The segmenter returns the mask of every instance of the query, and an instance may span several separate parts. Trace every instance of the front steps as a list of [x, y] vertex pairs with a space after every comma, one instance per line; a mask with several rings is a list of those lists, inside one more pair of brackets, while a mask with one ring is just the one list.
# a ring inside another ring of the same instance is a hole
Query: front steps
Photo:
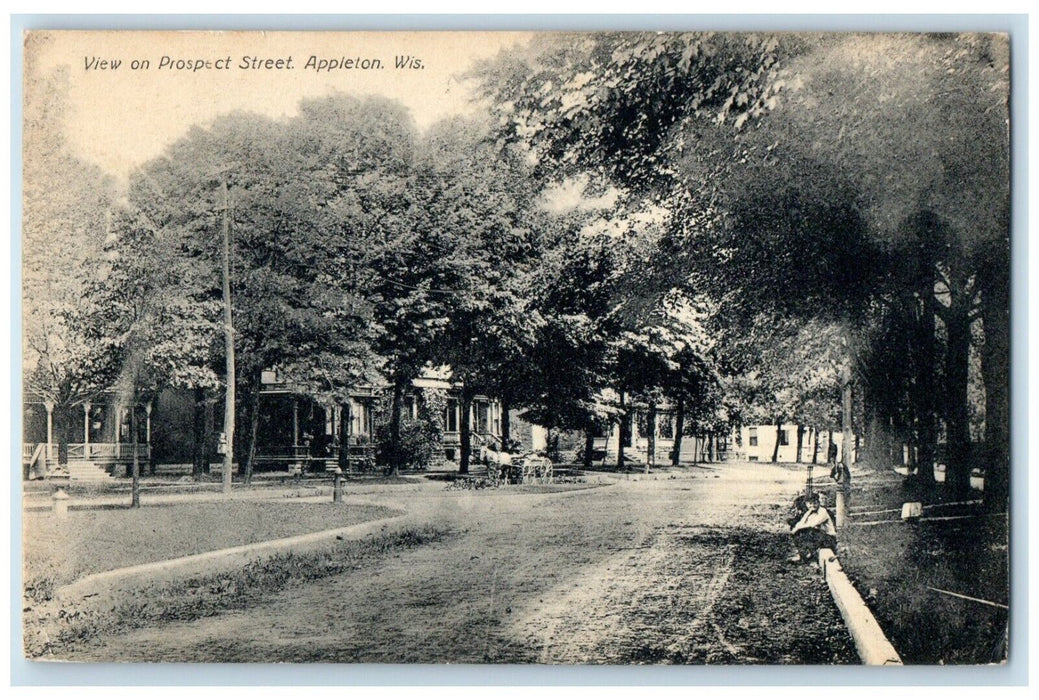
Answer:
[[70, 460], [66, 465], [70, 481], [89, 481], [94, 482], [105, 481], [109, 481], [113, 478], [105, 469], [93, 462], [84, 460]]

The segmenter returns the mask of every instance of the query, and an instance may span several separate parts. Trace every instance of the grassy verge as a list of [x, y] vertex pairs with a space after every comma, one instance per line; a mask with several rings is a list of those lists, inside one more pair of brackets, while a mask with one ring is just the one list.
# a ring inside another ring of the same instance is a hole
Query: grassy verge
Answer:
[[24, 647], [27, 658], [60, 657], [69, 650], [89, 644], [93, 638], [158, 623], [193, 620], [232, 610], [241, 610], [257, 604], [267, 594], [327, 578], [370, 565], [392, 553], [406, 550], [442, 540], [445, 533], [433, 528], [395, 530], [370, 538], [337, 542], [333, 547], [309, 552], [274, 555], [251, 563], [234, 573], [200, 577], [154, 587], [144, 587], [126, 592], [121, 600], [102, 610], [86, 605], [60, 606], [39, 591], [28, 597], [23, 611]]
[[[940, 486], [932, 495], [905, 490], [900, 483], [864, 483], [865, 488], [855, 493], [851, 522], [841, 536], [842, 564], [906, 664], [974, 664], [1000, 662], [1006, 659], [1007, 609], [961, 599], [931, 589], [940, 589], [1004, 605], [1008, 603], [1008, 524], [1005, 516], [986, 516], [975, 504], [941, 506], [946, 499]], [[901, 522], [898, 510], [906, 500], [922, 500], [925, 506], [924, 519], [914, 524]], [[967, 515], [964, 519], [927, 521], [927, 517], [948, 517]]]
[[23, 515], [24, 582], [28, 592], [39, 590], [45, 595], [52, 589], [92, 573], [356, 524], [392, 515], [389, 509], [373, 506], [267, 501], [228, 501], [149, 506], [137, 509], [117, 508], [71, 511], [66, 518], [59, 518], [48, 512], [38, 513], [28, 512]]

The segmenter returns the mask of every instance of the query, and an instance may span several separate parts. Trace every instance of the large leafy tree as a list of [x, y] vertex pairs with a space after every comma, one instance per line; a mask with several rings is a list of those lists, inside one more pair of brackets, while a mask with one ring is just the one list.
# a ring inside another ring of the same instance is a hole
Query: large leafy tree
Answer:
[[720, 384], [713, 357], [713, 341], [705, 323], [710, 313], [706, 300], [689, 298], [681, 290], [670, 290], [655, 307], [639, 315], [638, 320], [621, 331], [615, 343], [617, 349], [614, 372], [621, 392], [648, 405], [649, 457], [646, 468], [654, 460], [656, 409], [662, 402], [672, 403], [676, 410], [676, 430], [672, 461], [677, 464], [683, 436], [688, 430], [698, 435], [713, 433], [719, 426]]
[[591, 465], [593, 436], [619, 415], [620, 408], [613, 387], [616, 347], [612, 341], [618, 332], [617, 319], [613, 313], [627, 265], [626, 246], [617, 244], [615, 237], [596, 226], [594, 215], [572, 211], [559, 222], [559, 235], [546, 253], [535, 275], [533, 299], [538, 313], [544, 321], [537, 334], [523, 403], [528, 418], [538, 424], [553, 428], [584, 431], [586, 437], [584, 453], [585, 466]]
[[[217, 329], [218, 303], [207, 297], [194, 260], [183, 254], [179, 238], [169, 231], [154, 227], [148, 217], [139, 211], [120, 209], [115, 215], [110, 236], [106, 239], [104, 263], [89, 295], [93, 302], [86, 329], [89, 340], [101, 359], [96, 368], [96, 378], [117, 392], [119, 405], [130, 407], [130, 441], [136, 445], [139, 436], [137, 404], [142, 400], [152, 400], [163, 387], [210, 390], [219, 384], [211, 365], [212, 342]], [[135, 448], [130, 469], [132, 477], [132, 506], [139, 506], [139, 483], [141, 465]]]
[[[967, 487], [969, 441], [968, 394], [971, 324], [975, 315], [987, 311], [991, 320], [985, 342], [991, 360], [985, 382], [994, 421], [986, 422], [991, 461], [986, 499], [990, 504], [1005, 501], [1006, 450], [1005, 375], [1006, 344], [1009, 198], [1008, 60], [1005, 36], [859, 36], [823, 37], [814, 49], [789, 64], [800, 80], [768, 118], [741, 140], [747, 166], [733, 173], [727, 207], [735, 212], [728, 251], [730, 278], [745, 273], [751, 262], [761, 290], [773, 290], [790, 311], [841, 315], [854, 332], [868, 336], [878, 304], [889, 307], [886, 318], [916, 319], [913, 341], [919, 439], [933, 455], [934, 393], [943, 398], [951, 488], [962, 491]], [[942, 366], [943, 387], [933, 392], [937, 366]], [[881, 356], [859, 343], [857, 356]], [[945, 349], [934, 341], [937, 327]]]
[[65, 134], [69, 88], [67, 71], [61, 69], [26, 82], [24, 129], [23, 215], [22, 228], [23, 262], [22, 270], [24, 387], [27, 399], [49, 403], [56, 412], [58, 440], [65, 441], [72, 406], [94, 397], [108, 388], [99, 373], [105, 359], [88, 337], [88, 318], [95, 310], [95, 301], [87, 292], [96, 283], [104, 259], [102, 254], [115, 194], [115, 183], [96, 167], [80, 159], [73, 152]]
[[[606, 35], [595, 38], [577, 37], [562, 47], [535, 47], [526, 55], [511, 55], [486, 70], [488, 93], [497, 99], [502, 120], [541, 149], [551, 170], [585, 169], [603, 173], [630, 194], [647, 192], [671, 213], [671, 252], [659, 273], [661, 290], [699, 269], [719, 302], [750, 317], [762, 311], [840, 321], [849, 357], [869, 354], [861, 343], [874, 304], [917, 300], [922, 339], [938, 322], [944, 334], [944, 390], [937, 393], [945, 398], [951, 487], [962, 490], [967, 485], [968, 395], [971, 314], [988, 311], [983, 355], [987, 406], [997, 420], [985, 421], [991, 462], [986, 501], [998, 505], [1006, 500], [1006, 398], [1008, 239], [1007, 41], [1000, 36], [878, 36], [840, 35], [773, 39], [750, 35]], [[918, 363], [920, 385], [930, 382], [936, 369], [925, 348]]]
[[231, 281], [238, 384], [247, 422], [236, 447], [248, 480], [255, 446], [261, 371], [279, 368], [289, 380], [343, 401], [352, 384], [373, 382], [380, 358], [373, 351], [374, 336], [371, 250], [388, 237], [380, 220], [388, 213], [377, 203], [394, 202], [391, 178], [380, 178], [380, 168], [392, 172], [406, 166], [411, 124], [400, 107], [380, 100], [363, 101], [337, 96], [301, 104], [300, 116], [284, 124], [249, 114], [235, 114], [220, 118], [206, 129], [196, 128], [136, 176], [131, 201], [146, 214], [155, 228], [171, 232], [204, 272], [197, 278], [202, 292], [218, 298], [220, 283], [221, 230], [226, 221], [233, 238]]
[[507, 394], [517, 386], [516, 373], [532, 346], [540, 319], [530, 304], [529, 284], [542, 248], [535, 206], [537, 193], [522, 151], [496, 143], [483, 123], [457, 118], [434, 125], [427, 133], [415, 167], [416, 209], [414, 220], [421, 257], [422, 281], [411, 286], [421, 288], [426, 299], [434, 300], [440, 316], [427, 325], [436, 342], [428, 358], [435, 363], [450, 366], [454, 381], [461, 382], [460, 471], [468, 471], [471, 447], [470, 405], [476, 393]]
[[541, 166], [553, 172], [599, 171], [626, 188], [639, 191], [657, 190], [670, 185], [675, 158], [691, 145], [681, 135], [690, 124], [724, 124], [737, 128], [770, 109], [783, 85], [779, 76], [780, 58], [795, 49], [790, 39], [766, 34], [696, 32], [684, 33], [603, 33], [548, 35], [523, 48], [482, 65], [475, 73], [484, 94], [492, 98], [506, 132], [531, 143], [542, 156]]
[[[614, 384], [641, 391], [658, 391], [662, 383], [681, 396], [707, 396], [707, 391], [683, 392], [674, 387], [697, 385], [703, 355], [683, 348], [687, 339], [670, 338], [668, 353], [642, 343], [661, 331], [642, 322], [672, 289], [687, 287], [690, 271], [687, 237], [717, 217], [713, 204], [718, 163], [731, 157], [733, 136], [774, 106], [783, 85], [780, 59], [801, 49], [792, 38], [758, 34], [672, 33], [599, 33], [546, 37], [479, 67], [473, 75], [492, 102], [504, 137], [531, 145], [543, 175], [560, 180], [579, 175], [594, 186], [612, 188], [619, 194], [616, 213], [644, 214], [669, 222], [668, 236], [641, 236], [637, 256], [642, 261], [619, 288], [610, 312], [613, 333], [629, 333], [613, 337], [614, 349], [625, 352], [625, 359], [615, 364]], [[704, 155], [700, 142], [710, 140], [713, 151], [696, 179], [679, 169], [691, 150]], [[681, 348], [689, 357], [676, 365], [673, 356]], [[621, 239], [614, 239], [620, 255], [628, 255]]]

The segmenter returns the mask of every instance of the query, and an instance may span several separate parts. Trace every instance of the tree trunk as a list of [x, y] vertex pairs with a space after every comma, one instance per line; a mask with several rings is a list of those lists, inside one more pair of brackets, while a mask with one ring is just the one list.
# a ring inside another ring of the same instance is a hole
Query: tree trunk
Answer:
[[935, 373], [936, 357], [935, 300], [933, 290], [933, 275], [928, 279], [931, 289], [922, 290], [923, 307], [918, 332], [918, 354], [916, 412], [916, 455], [911, 455], [911, 459], [917, 466], [916, 472], [919, 485], [927, 489], [933, 489], [936, 484], [934, 468], [936, 460], [937, 436], [937, 425], [935, 401]]
[[245, 484], [250, 485], [253, 473], [256, 453], [260, 409], [259, 405], [261, 384], [260, 376], [256, 375], [251, 382], [249, 402], [249, 427], [247, 448], [244, 457], [242, 468], [242, 478]]
[[946, 378], [946, 487], [955, 497], [964, 497], [970, 492], [970, 468], [969, 401], [968, 397], [970, 334], [969, 306], [954, 294], [947, 319]]
[[796, 428], [796, 444], [795, 463], [801, 463], [802, 459], [801, 455], [805, 430], [805, 426], [799, 423]]
[[393, 475], [398, 475], [402, 459], [401, 437], [402, 407], [405, 384], [401, 378], [400, 373], [396, 373], [394, 379], [392, 391], [391, 402], [389, 453], [388, 457], [390, 470]]
[[677, 467], [680, 463], [680, 458], [684, 428], [685, 410], [684, 401], [684, 397], [680, 396], [678, 397], [674, 431], [673, 446], [671, 456], [672, 465]]
[[469, 472], [471, 445], [471, 436], [470, 413], [472, 402], [472, 392], [468, 387], [463, 386], [460, 403], [460, 457], [459, 474], [468, 474]]
[[988, 512], [1006, 512], [1009, 505], [1010, 470], [1011, 466], [1009, 425], [1010, 417], [1010, 362], [1009, 249], [1003, 254], [995, 254], [979, 279], [982, 289], [981, 307], [984, 335], [981, 359], [982, 377], [985, 389], [985, 468], [983, 506]]
[[715, 449], [716, 445], [716, 437], [713, 431], [708, 431], [707, 436], [708, 461], [712, 463], [716, 461], [716, 453]]
[[193, 431], [193, 449], [192, 476], [194, 480], [198, 481], [204, 472], [204, 466], [206, 462], [206, 449], [207, 445], [206, 426], [206, 409], [207, 405], [205, 389], [197, 386], [194, 390]]
[[813, 427], [811, 430], [811, 436], [813, 448], [812, 459], [812, 463], [813, 465], [818, 463], [817, 458], [818, 458], [819, 444], [819, 431]]
[[881, 445], [882, 441], [880, 437], [881, 430], [877, 413], [879, 409], [866, 406], [868, 414], [865, 418], [865, 429], [866, 433], [865, 448], [865, 456], [871, 461], [878, 465], [883, 467], [886, 460]]
[[509, 413], [509, 403], [507, 399], [500, 399], [501, 421], [501, 442], [500, 449], [504, 452], [510, 452], [511, 432], [511, 425]]
[[625, 398], [623, 390], [620, 393], [620, 404], [621, 410], [618, 419], [618, 461], [617, 465], [619, 470], [624, 470], [624, 447], [627, 424], [627, 413], [624, 402]]
[[583, 468], [586, 470], [590, 470], [593, 463], [593, 457], [595, 433], [594, 424], [588, 423], [585, 428], [585, 441], [583, 459]]
[[232, 475], [234, 450], [236, 376], [234, 338], [230, 273], [231, 242], [229, 222], [229, 212], [230, 206], [226, 175], [221, 181], [223, 200], [222, 231], [223, 235], [222, 274], [222, 286], [225, 356], [225, 397], [224, 430], [226, 434], [226, 452], [223, 458], [222, 477], [222, 491], [228, 495], [232, 489]]
[[775, 443], [771, 461], [774, 463], [778, 463], [778, 455], [780, 444], [780, 435], [782, 431], [782, 423], [779, 421], [777, 421], [776, 426], [777, 430]]
[[649, 473], [651, 466], [655, 466], [656, 438], [656, 421], [657, 413], [655, 403], [650, 403], [647, 415], [647, 427], [649, 433], [647, 437], [647, 454], [646, 473]]
[[[836, 496], [835, 509], [836, 513], [835, 524], [839, 527], [843, 527], [847, 521], [851, 490], [852, 434], [852, 412], [853, 404], [851, 362], [852, 358], [848, 357], [841, 372], [841, 410], [842, 440], [841, 453], [842, 463], [839, 469], [840, 481]], [[850, 351], [851, 344], [850, 340], [846, 340], [846, 344]]]

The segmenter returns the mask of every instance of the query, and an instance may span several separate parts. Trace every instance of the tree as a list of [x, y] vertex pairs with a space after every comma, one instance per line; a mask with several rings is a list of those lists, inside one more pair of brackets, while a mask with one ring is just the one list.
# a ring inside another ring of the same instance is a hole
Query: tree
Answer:
[[527, 419], [540, 425], [561, 430], [579, 430], [585, 433], [584, 464], [591, 467], [594, 435], [619, 415], [618, 398], [610, 387], [616, 349], [610, 342], [617, 332], [616, 319], [612, 314], [626, 270], [626, 247], [617, 243], [614, 237], [597, 226], [599, 213], [571, 211], [557, 221], [558, 237], [548, 245], [531, 286], [534, 307], [544, 322], [538, 329], [522, 401]]
[[471, 449], [470, 405], [478, 391], [496, 395], [513, 384], [512, 369], [530, 351], [540, 319], [529, 305], [527, 283], [538, 258], [539, 245], [536, 230], [531, 224], [536, 193], [522, 153], [510, 148], [501, 148], [489, 139], [485, 126], [456, 118], [430, 127], [417, 163], [416, 229], [419, 233], [418, 249], [422, 252], [422, 281], [412, 286], [427, 290], [435, 299], [439, 313], [427, 327], [435, 340], [429, 360], [451, 368], [453, 380], [460, 383], [460, 472], [468, 472]]
[[[918, 385], [930, 384], [936, 357], [930, 349], [937, 322], [944, 345], [944, 416], [948, 437], [949, 487], [961, 491], [967, 487], [969, 442], [967, 396], [971, 319], [979, 310], [979, 262], [992, 261], [996, 279], [1006, 267], [1009, 200], [1009, 145], [1007, 133], [1008, 62], [1005, 38], [994, 35], [827, 37], [790, 66], [802, 82], [742, 144], [749, 156], [746, 176], [730, 180], [776, 193], [756, 201], [736, 193], [730, 201], [744, 201], [751, 217], [773, 203], [814, 202], [816, 208], [839, 202], [856, 220], [855, 255], [832, 261], [814, 254], [803, 268], [855, 272], [862, 285], [844, 285], [858, 292], [855, 299], [842, 294], [849, 324], [861, 328], [876, 303], [899, 307], [897, 313], [917, 316]], [[919, 390], [922, 442], [931, 440], [929, 391]], [[841, 250], [849, 238], [825, 233], [818, 249]], [[825, 291], [829, 272], [817, 279], [800, 279], [801, 290]], [[763, 251], [782, 251], [792, 239], [781, 236]], [[780, 282], [786, 298], [812, 300]], [[776, 290], [775, 280], [767, 276], [761, 289]], [[995, 281], [992, 296], [998, 297], [1005, 285]], [[838, 181], [843, 191], [823, 196]], [[790, 266], [761, 266], [785, 273]], [[998, 396], [1001, 383], [989, 375]], [[741, 244], [741, 254], [753, 248]], [[828, 96], [841, 94], [839, 103]]]
[[216, 329], [217, 305], [200, 292], [197, 269], [193, 260], [181, 254], [179, 238], [166, 230], [154, 228], [146, 215], [134, 210], [119, 210], [113, 222], [113, 232], [105, 242], [106, 262], [88, 296], [95, 302], [87, 327], [88, 338], [103, 360], [95, 367], [96, 379], [117, 392], [120, 404], [130, 406], [132, 447], [132, 507], [140, 506], [139, 482], [141, 471], [137, 449], [139, 435], [136, 405], [141, 398], [154, 398], [162, 387], [213, 388], [218, 380], [209, 363], [212, 343]]
[[533, 41], [529, 48], [513, 51], [480, 66], [474, 73], [483, 94], [491, 98], [506, 133], [530, 141], [541, 156], [541, 167], [566, 173], [588, 170], [601, 172], [627, 189], [642, 191], [669, 187], [675, 157], [689, 145], [677, 137], [688, 123], [729, 123], [737, 128], [770, 110], [783, 85], [779, 78], [780, 59], [795, 48], [791, 37], [762, 34], [697, 32], [683, 33], [602, 33], [554, 35]]
[[186, 251], [204, 271], [198, 282], [211, 295], [217, 295], [220, 228], [225, 211], [220, 184], [227, 179], [234, 263], [231, 272], [238, 379], [246, 429], [237, 431], [244, 479], [249, 480], [255, 450], [261, 372], [278, 368], [288, 380], [314, 392], [323, 391], [343, 402], [352, 384], [373, 382], [380, 358], [372, 351], [378, 325], [373, 323], [373, 275], [370, 262], [372, 248], [387, 237], [379, 222], [386, 212], [371, 205], [377, 198], [390, 199], [378, 169], [400, 169], [398, 143], [407, 144], [410, 125], [402, 108], [381, 100], [362, 101], [336, 96], [301, 104], [300, 116], [284, 124], [251, 115], [235, 114], [220, 118], [207, 129], [196, 128], [168, 149], [165, 156], [148, 165], [138, 177], [138, 207], [149, 210], [156, 227], [176, 231]]
[[23, 202], [22, 236], [24, 253], [22, 270], [24, 390], [26, 397], [48, 403], [55, 412], [58, 442], [68, 441], [72, 406], [92, 399], [108, 388], [97, 374], [104, 359], [88, 340], [86, 320], [96, 311], [94, 301], [87, 292], [97, 280], [104, 259], [102, 252], [115, 195], [114, 182], [99, 169], [74, 155], [64, 133], [68, 111], [68, 73], [64, 68], [42, 75], [33, 64], [34, 52], [27, 46], [27, 74], [35, 77], [25, 83]]
[[[715, 216], [710, 204], [715, 173], [707, 172], [695, 182], [676, 179], [677, 167], [696, 140], [687, 136], [698, 128], [708, 130], [722, 142], [773, 107], [783, 84], [779, 78], [780, 58], [797, 51], [796, 41], [768, 35], [695, 33], [675, 34], [600, 33], [593, 35], [566, 35], [547, 38], [483, 64], [473, 74], [485, 96], [492, 100], [504, 139], [529, 143], [538, 158], [539, 170], [557, 179], [588, 173], [588, 182], [611, 185], [619, 189], [621, 206], [630, 213], [640, 211], [669, 220], [672, 230], [662, 239], [650, 238], [638, 273], [629, 276], [622, 315], [630, 319], [660, 303], [669, 290], [687, 285], [688, 272], [675, 274], [689, 256], [683, 249], [683, 233]], [[636, 362], [623, 361], [625, 385], [651, 386], [648, 377], [634, 377], [628, 370], [639, 369], [655, 375], [662, 366], [651, 349]], [[700, 211], [691, 217], [692, 201]], [[625, 412], [622, 390], [620, 412]], [[629, 342], [625, 351], [637, 349]]]
[[[707, 301], [690, 299], [679, 289], [668, 293], [657, 306], [648, 313], [640, 313], [638, 322], [620, 333], [617, 342], [615, 373], [621, 392], [638, 399], [649, 406], [648, 429], [651, 443], [655, 443], [655, 410], [666, 398], [676, 404], [679, 412], [672, 461], [676, 464], [681, 448], [682, 434], [689, 428], [712, 434], [717, 427], [717, 417], [720, 382], [712, 358], [713, 341], [705, 325], [710, 310]], [[655, 444], [651, 444], [646, 469], [654, 460]]]
[[[839, 421], [835, 420], [840, 400], [840, 372], [844, 354], [841, 345], [841, 329], [835, 325], [814, 320], [802, 321], [762, 314], [753, 319], [750, 325], [728, 327], [721, 334], [723, 365], [733, 377], [734, 398], [738, 400], [738, 412], [742, 422], [780, 425], [793, 422], [797, 427], [796, 461], [800, 461], [805, 427], [832, 430]], [[772, 461], [779, 459], [777, 449]]]

